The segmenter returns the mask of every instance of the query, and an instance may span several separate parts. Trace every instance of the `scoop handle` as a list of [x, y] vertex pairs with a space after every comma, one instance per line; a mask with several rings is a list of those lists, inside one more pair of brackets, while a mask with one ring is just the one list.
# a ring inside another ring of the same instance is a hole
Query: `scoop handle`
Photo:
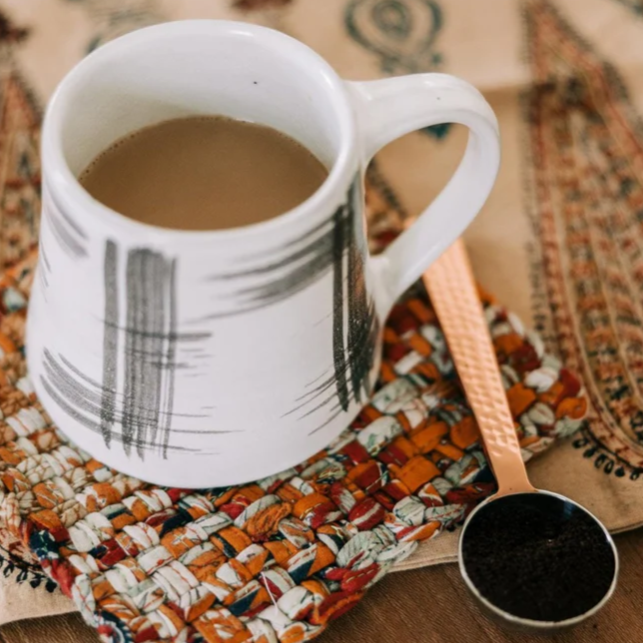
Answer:
[[423, 279], [440, 322], [468, 400], [474, 412], [498, 486], [498, 495], [535, 491], [528, 479], [506, 394], [502, 382], [498, 364], [464, 243], [458, 239], [424, 274]]

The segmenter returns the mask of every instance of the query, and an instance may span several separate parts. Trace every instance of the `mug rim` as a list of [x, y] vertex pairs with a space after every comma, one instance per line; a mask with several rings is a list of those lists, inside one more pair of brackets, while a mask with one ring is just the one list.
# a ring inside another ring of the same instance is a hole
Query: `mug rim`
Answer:
[[[167, 22], [139, 29], [110, 41], [84, 58], [65, 75], [58, 85], [47, 106], [42, 130], [43, 190], [49, 189], [55, 202], [63, 201], [73, 207], [80, 206], [87, 215], [100, 220], [108, 227], [118, 227], [126, 231], [155, 237], [161, 240], [172, 238], [184, 241], [201, 241], [226, 240], [275, 232], [335, 203], [334, 196], [342, 186], [342, 180], [349, 171], [357, 131], [344, 82], [324, 58], [299, 40], [271, 28], [237, 21], [209, 19], [193, 19]], [[94, 199], [81, 184], [70, 168], [63, 150], [62, 121], [69, 107], [69, 91], [83, 81], [93, 66], [108, 59], [115, 52], [131, 45], [167, 35], [190, 35], [196, 32], [212, 35], [229, 34], [261, 40], [276, 48], [290, 50], [290, 56], [295, 56], [306, 64], [317, 68], [330, 93], [338, 128], [339, 150], [324, 182], [312, 195], [295, 207], [270, 219], [242, 226], [222, 229], [190, 230], [163, 227], [134, 220]]]

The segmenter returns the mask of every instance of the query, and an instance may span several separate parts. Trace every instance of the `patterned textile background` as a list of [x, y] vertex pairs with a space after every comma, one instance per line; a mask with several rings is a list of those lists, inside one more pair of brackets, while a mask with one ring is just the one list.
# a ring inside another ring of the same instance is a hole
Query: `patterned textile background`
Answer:
[[[59, 79], [84, 55], [108, 40], [135, 28], [167, 20], [195, 17], [243, 19], [268, 25], [298, 37], [321, 53], [346, 78], [363, 79], [421, 71], [442, 71], [460, 75], [480, 87], [498, 114], [502, 129], [504, 163], [494, 195], [465, 237], [479, 280], [542, 336], [547, 350], [580, 375], [590, 401], [590, 420], [580, 433], [530, 464], [535, 484], [567, 494], [591, 508], [614, 530], [628, 529], [643, 523], [643, 504], [639, 478], [643, 469], [643, 297], [643, 266], [640, 252], [643, 238], [643, 8], [637, 0], [339, 0], [121, 0], [4, 0], [0, 1], [0, 260], [4, 268], [15, 266], [36, 238], [39, 206], [38, 136], [41, 111]], [[446, 124], [403, 138], [380, 153], [373, 175], [373, 230], [419, 212], [450, 175], [464, 146], [465, 132]], [[25, 566], [17, 554], [3, 555], [2, 571], [11, 584], [0, 587], [0, 621], [74, 609], [35, 566]], [[455, 538], [443, 538], [416, 553], [412, 565], [453, 558]], [[3, 285], [4, 312], [25, 306], [21, 290]], [[18, 316], [8, 316], [1, 331], [9, 337], [20, 332]]]

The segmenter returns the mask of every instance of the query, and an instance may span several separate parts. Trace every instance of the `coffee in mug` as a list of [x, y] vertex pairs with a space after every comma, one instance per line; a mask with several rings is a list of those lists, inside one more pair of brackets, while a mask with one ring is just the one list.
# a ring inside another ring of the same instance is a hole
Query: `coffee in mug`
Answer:
[[270, 127], [219, 116], [195, 116], [165, 121], [148, 126], [119, 139], [97, 156], [79, 177], [80, 183], [98, 201], [121, 214], [141, 222], [166, 228], [189, 230], [214, 230], [243, 226], [270, 219], [293, 209], [316, 192], [328, 175], [328, 170], [309, 150], [289, 136]]

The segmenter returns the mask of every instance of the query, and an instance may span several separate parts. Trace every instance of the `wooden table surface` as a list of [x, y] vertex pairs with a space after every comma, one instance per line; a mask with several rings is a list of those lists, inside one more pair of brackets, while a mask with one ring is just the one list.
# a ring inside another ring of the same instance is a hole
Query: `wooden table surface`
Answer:
[[[355, 609], [334, 623], [324, 635], [317, 640], [321, 643], [369, 643], [376, 640], [385, 643], [470, 643], [541, 643], [545, 640], [554, 643], [635, 643], [643, 638], [643, 530], [617, 536], [616, 541], [621, 557], [620, 583], [614, 598], [596, 618], [578, 627], [546, 638], [506, 630], [487, 620], [473, 603], [459, 577], [457, 565], [446, 565], [392, 574], [379, 583]], [[19, 622], [0, 627], [0, 643], [97, 643], [98, 639], [95, 633], [83, 623], [77, 613], [63, 616]]]

